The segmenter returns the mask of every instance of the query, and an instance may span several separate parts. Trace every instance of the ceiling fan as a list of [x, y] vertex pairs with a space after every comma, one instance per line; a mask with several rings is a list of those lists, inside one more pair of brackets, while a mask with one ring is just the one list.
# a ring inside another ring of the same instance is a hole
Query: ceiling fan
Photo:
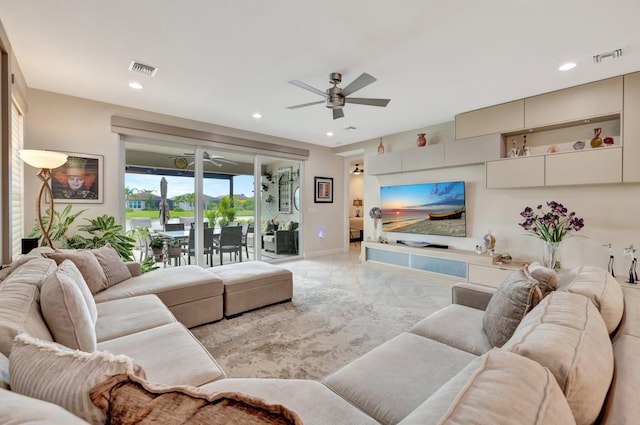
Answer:
[[358, 175], [364, 172], [364, 169], [359, 168], [359, 164], [356, 163], [355, 166], [354, 171], [353, 169], [352, 174], [357, 175]]
[[[174, 164], [177, 168], [182, 169], [186, 168], [188, 166], [192, 166], [195, 162], [195, 154], [191, 153], [184, 153], [184, 157], [169, 157], [174, 159]], [[220, 168], [223, 166], [223, 163], [233, 164], [237, 164], [237, 162], [226, 159], [220, 155], [210, 155], [206, 150], [203, 154], [203, 161], [209, 162], [214, 165]], [[186, 157], [194, 158], [190, 163], [186, 158]]]
[[289, 109], [295, 109], [324, 103], [327, 108], [332, 109], [334, 120], [340, 118], [345, 117], [342, 108], [347, 103], [359, 104], [373, 106], [386, 107], [391, 99], [357, 98], [348, 96], [376, 81], [377, 79], [366, 73], [362, 74], [348, 85], [344, 88], [336, 87], [342, 80], [342, 74], [335, 72], [329, 75], [329, 82], [334, 85], [324, 92], [297, 80], [287, 81], [291, 84], [319, 95], [325, 98], [325, 100], [286, 107]]

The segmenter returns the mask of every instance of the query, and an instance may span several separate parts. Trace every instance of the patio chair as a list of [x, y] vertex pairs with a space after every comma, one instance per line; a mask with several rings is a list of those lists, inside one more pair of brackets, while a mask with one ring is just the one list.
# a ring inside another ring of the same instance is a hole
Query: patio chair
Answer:
[[220, 264], [223, 265], [223, 253], [227, 252], [230, 253], [230, 261], [231, 259], [231, 253], [235, 254], [237, 259], [237, 255], [239, 252], [239, 259], [242, 263], [242, 226], [226, 226], [221, 228], [221, 231], [219, 237], [215, 242], [214, 247], [215, 251], [220, 253]]
[[253, 233], [253, 226], [251, 223], [245, 222], [241, 224], [242, 230], [242, 238], [241, 245], [245, 247], [246, 257], [249, 258], [248, 247], [248, 237], [247, 237], [249, 233]]
[[185, 224], [183, 223], [165, 223], [165, 231], [174, 231], [185, 230]]
[[[207, 263], [212, 266], [212, 260], [213, 252], [215, 248], [215, 241], [214, 228], [205, 227], [203, 228], [204, 240], [203, 244], [204, 246], [204, 252], [208, 259]], [[192, 256], [195, 257], [195, 231], [193, 227], [189, 231], [189, 235], [187, 247], [183, 248], [182, 252], [187, 255], [187, 263], [191, 265], [190, 260]]]

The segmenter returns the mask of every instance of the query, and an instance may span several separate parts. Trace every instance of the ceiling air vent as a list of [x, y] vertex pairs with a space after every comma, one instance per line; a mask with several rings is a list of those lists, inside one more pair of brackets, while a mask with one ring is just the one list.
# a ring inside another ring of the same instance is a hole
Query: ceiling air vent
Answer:
[[135, 61], [131, 61], [129, 68], [130, 71], [138, 72], [152, 77], [157, 73], [158, 69], [158, 68], [154, 66], [148, 65]]

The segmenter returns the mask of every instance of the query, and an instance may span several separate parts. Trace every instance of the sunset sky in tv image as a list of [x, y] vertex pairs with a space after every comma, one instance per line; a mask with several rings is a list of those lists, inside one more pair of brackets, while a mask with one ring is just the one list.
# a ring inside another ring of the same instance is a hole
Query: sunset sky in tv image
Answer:
[[464, 206], [464, 182], [460, 181], [457, 182], [431, 183], [381, 187], [381, 207], [385, 213], [390, 213], [394, 210], [419, 209], [421, 207], [443, 205], [453, 205]]

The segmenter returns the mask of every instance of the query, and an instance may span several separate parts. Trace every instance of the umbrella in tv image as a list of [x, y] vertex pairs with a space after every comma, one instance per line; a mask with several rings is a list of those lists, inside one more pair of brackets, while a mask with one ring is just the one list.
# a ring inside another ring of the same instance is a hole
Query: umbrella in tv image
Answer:
[[69, 156], [67, 162], [61, 167], [54, 169], [52, 183], [52, 190], [54, 199], [98, 199], [97, 175], [98, 171], [98, 160], [96, 159]]

